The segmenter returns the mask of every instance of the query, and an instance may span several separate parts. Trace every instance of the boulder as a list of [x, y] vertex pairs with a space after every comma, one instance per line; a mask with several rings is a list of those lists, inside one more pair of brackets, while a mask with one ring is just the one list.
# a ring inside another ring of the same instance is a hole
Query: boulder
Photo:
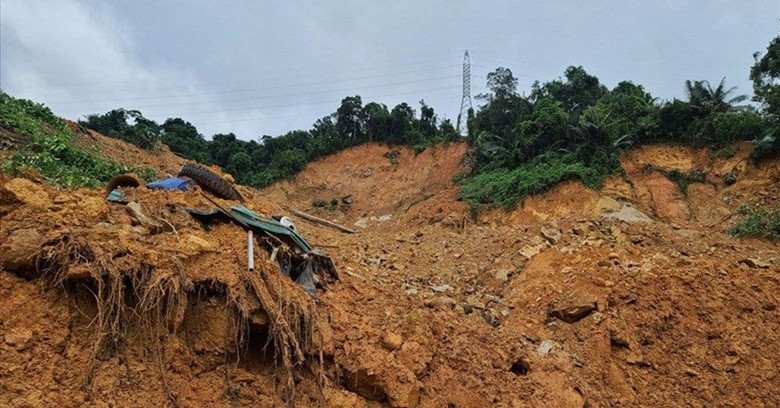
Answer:
[[523, 246], [519, 252], [520, 254], [529, 259], [536, 255], [540, 253], [544, 250], [550, 247], [549, 241], [544, 240], [540, 237], [536, 236], [530, 240], [528, 244]]
[[5, 190], [9, 192], [19, 201], [25, 204], [43, 208], [51, 206], [52, 202], [46, 190], [41, 186], [29, 180], [21, 178], [17, 178], [8, 182], [3, 186]]
[[85, 197], [79, 201], [78, 207], [79, 207], [81, 213], [89, 217], [100, 218], [105, 217], [108, 212], [108, 207], [107, 207], [105, 199], [98, 197]]
[[4, 342], [18, 351], [22, 351], [27, 348], [30, 344], [32, 340], [33, 336], [33, 332], [26, 328], [22, 327], [13, 329], [4, 337]]
[[567, 323], [574, 323], [590, 315], [596, 308], [595, 302], [593, 303], [583, 303], [559, 307], [551, 310], [549, 315]]
[[557, 228], [545, 226], [541, 228], [541, 235], [551, 244], [555, 244], [561, 239], [562, 235], [561, 231]]
[[396, 333], [387, 331], [382, 338], [382, 343], [385, 348], [391, 351], [394, 351], [400, 349], [403, 343], [403, 339], [402, 336]]
[[771, 263], [755, 258], [746, 258], [739, 261], [740, 264], [743, 264], [750, 268], [754, 268], [767, 269], [771, 267]]
[[43, 243], [44, 238], [38, 231], [32, 228], [14, 230], [0, 247], [0, 260], [5, 269], [15, 272], [21, 276], [30, 279], [36, 277], [37, 273], [34, 270], [34, 259], [36, 255]]
[[418, 343], [413, 341], [409, 341], [404, 343], [400, 350], [398, 357], [399, 362], [405, 367], [411, 371], [419, 378], [426, 374], [433, 358], [433, 353], [429, 350]]
[[391, 354], [383, 350], [371, 349], [364, 350], [360, 357], [349, 361], [343, 368], [345, 387], [371, 401], [386, 401], [390, 407], [412, 408], [418, 406], [422, 385], [411, 371], [394, 360]]

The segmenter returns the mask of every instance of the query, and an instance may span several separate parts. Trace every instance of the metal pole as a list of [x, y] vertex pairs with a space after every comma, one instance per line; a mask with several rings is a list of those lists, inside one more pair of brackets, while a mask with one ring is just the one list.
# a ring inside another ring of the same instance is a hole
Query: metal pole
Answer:
[[250, 230], [248, 230], [248, 268], [249, 272], [254, 271], [254, 253], [253, 236], [253, 232], [250, 228]]

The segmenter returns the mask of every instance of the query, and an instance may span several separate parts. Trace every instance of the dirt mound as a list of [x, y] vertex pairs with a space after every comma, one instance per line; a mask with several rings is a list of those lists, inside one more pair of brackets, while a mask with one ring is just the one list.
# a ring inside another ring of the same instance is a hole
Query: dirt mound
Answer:
[[[16, 179], [3, 183], [4, 190], [18, 199], [6, 205], [18, 204], [3, 218], [0, 236], [3, 243], [2, 266], [24, 278], [32, 279], [67, 296], [57, 308], [63, 316], [47, 314], [34, 329], [26, 326], [28, 310], [38, 305], [18, 303], [35, 292], [15, 290], [29, 285], [3, 272], [8, 303], [2, 327], [9, 328], [4, 343], [15, 351], [4, 362], [10, 384], [31, 373], [18, 367], [30, 355], [48, 350], [54, 340], [63, 356], [37, 355], [34, 364], [48, 365], [41, 357], [69, 363], [42, 374], [41, 382], [54, 379], [63, 392], [54, 399], [29, 392], [41, 385], [31, 382], [6, 395], [11, 406], [46, 404], [79, 405], [86, 399], [120, 401], [107, 384], [117, 381], [114, 369], [126, 372], [135, 385], [164, 390], [146, 406], [161, 406], [164, 398], [175, 405], [198, 405], [202, 398], [188, 389], [200, 382], [193, 378], [224, 366], [225, 372], [202, 376], [205, 388], [224, 387], [236, 392], [227, 371], [244, 359], [279, 368], [265, 379], [284, 392], [268, 394], [271, 401], [284, 399], [294, 403], [294, 373], [314, 383], [321, 382], [322, 337], [313, 300], [280, 272], [268, 253], [258, 247], [255, 272], [247, 272], [245, 231], [233, 224], [199, 225], [184, 208], [212, 208], [196, 190], [188, 193], [134, 189], [126, 193], [135, 200], [129, 205], [106, 202], [101, 190], [80, 190], [59, 194], [37, 185], [21, 194], [16, 187], [28, 181]], [[66, 344], [48, 334], [47, 323], [57, 324], [67, 318]], [[128, 208], [134, 204], [164, 228], [154, 229]], [[67, 312], [68, 302], [71, 298], [74, 309]], [[131, 372], [134, 367], [150, 375]]]
[[[0, 404], [13, 406], [64, 405], [119, 405], [131, 399], [141, 406], [261, 405], [434, 407], [529, 406], [576, 407], [683, 405], [698, 406], [780, 406], [776, 358], [780, 350], [778, 308], [780, 249], [775, 242], [727, 236], [731, 212], [744, 201], [763, 207], [778, 203], [778, 160], [755, 165], [744, 160], [750, 146], [741, 145], [721, 157], [705, 150], [652, 145], [623, 157], [625, 175], [612, 178], [598, 193], [572, 181], [526, 200], [510, 212], [487, 211], [475, 222], [450, 181], [458, 172], [465, 144], [439, 146], [415, 155], [412, 150], [372, 144], [356, 147], [308, 165], [296, 179], [259, 191], [239, 187], [248, 207], [264, 214], [287, 214], [310, 243], [331, 252], [344, 280], [318, 293], [323, 303], [315, 306], [304, 292], [278, 273], [267, 252], [258, 248], [260, 271], [253, 276], [246, 271], [246, 235], [232, 223], [204, 227], [178, 208], [208, 206], [197, 193], [127, 191], [151, 217], [166, 219], [172, 228], [152, 234], [133, 222], [123, 205], [104, 202], [98, 190], [55, 191], [42, 186], [0, 189], [0, 239], [5, 270], [0, 272]], [[358, 229], [358, 234], [348, 234], [289, 214], [288, 206]], [[270, 325], [279, 320], [268, 310], [280, 310], [302, 352]], [[689, 174], [686, 192], [668, 175]], [[296, 369], [286, 370], [284, 344]], [[91, 387], [82, 387], [93, 363]], [[726, 185], [723, 174], [734, 173], [734, 184]]]
[[156, 170], [160, 178], [169, 175], [175, 176], [183, 165], [188, 161], [174, 154], [167, 145], [160, 143], [155, 151], [148, 151], [121, 140], [109, 137], [83, 127], [74, 122], [66, 121], [69, 127], [76, 135], [76, 145], [85, 148], [97, 147], [95, 154], [102, 158], [129, 165], [150, 167]]

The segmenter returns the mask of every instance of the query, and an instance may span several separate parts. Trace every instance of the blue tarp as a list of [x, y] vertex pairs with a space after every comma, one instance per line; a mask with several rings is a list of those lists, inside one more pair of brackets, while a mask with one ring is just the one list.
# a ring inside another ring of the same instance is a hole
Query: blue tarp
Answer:
[[147, 184], [147, 188], [152, 189], [178, 190], [183, 191], [187, 191], [191, 187], [195, 185], [195, 181], [188, 179], [183, 179], [171, 177], [166, 179], [160, 180]]

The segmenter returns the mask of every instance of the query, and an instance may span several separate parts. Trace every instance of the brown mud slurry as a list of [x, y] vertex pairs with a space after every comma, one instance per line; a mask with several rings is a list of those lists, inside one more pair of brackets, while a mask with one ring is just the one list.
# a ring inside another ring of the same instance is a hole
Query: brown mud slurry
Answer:
[[[719, 160], [705, 150], [663, 146], [641, 148], [624, 156], [625, 175], [611, 178], [600, 193], [571, 181], [544, 194], [527, 198], [512, 211], [488, 210], [475, 222], [451, 182], [466, 146], [455, 144], [431, 148], [418, 155], [403, 147], [392, 160], [387, 146], [363, 145], [310, 164], [296, 179], [259, 191], [239, 187], [248, 207], [269, 216], [295, 208], [345, 225], [360, 232], [350, 235], [292, 216], [302, 234], [313, 244], [337, 246], [329, 249], [343, 277], [320, 294], [322, 305], [315, 305], [299, 288], [281, 276], [264, 248], [256, 247], [258, 272], [246, 273], [246, 235], [232, 223], [205, 227], [180, 209], [184, 207], [211, 207], [197, 192], [128, 191], [146, 213], [164, 224], [162, 230], [136, 224], [122, 204], [106, 203], [100, 190], [63, 191], [0, 175], [0, 255], [5, 269], [0, 272], [0, 406], [195, 406], [486, 407], [780, 406], [780, 318], [778, 310], [780, 247], [766, 240], [732, 238], [727, 233], [735, 207], [744, 202], [769, 208], [780, 203], [780, 162], [751, 165], [743, 160], [750, 147], [742, 144], [733, 158]], [[707, 181], [690, 185], [685, 195], [658, 170], [704, 171]], [[165, 152], [135, 161], [169, 173], [185, 161]], [[737, 184], [726, 187], [719, 176], [736, 168]], [[312, 208], [314, 199], [330, 200], [340, 201], [335, 208]]]

